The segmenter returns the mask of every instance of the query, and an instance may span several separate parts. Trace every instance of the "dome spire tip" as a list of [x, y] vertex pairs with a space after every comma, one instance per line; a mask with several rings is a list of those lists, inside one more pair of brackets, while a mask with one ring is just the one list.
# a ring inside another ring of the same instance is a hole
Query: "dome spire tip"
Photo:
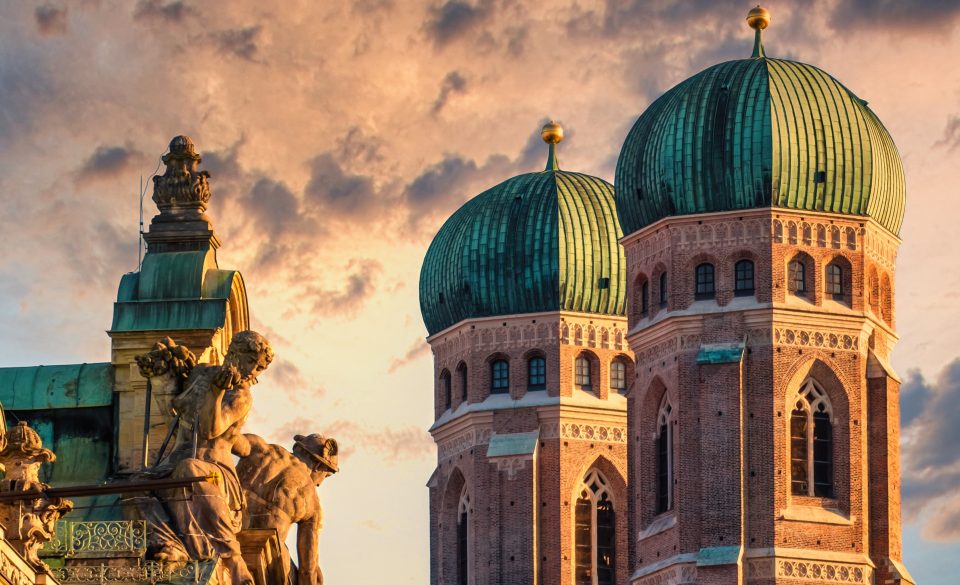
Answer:
[[771, 19], [771, 15], [769, 11], [758, 4], [756, 7], [750, 10], [746, 18], [749, 27], [755, 30], [755, 42], [752, 55], [752, 58], [764, 58], [765, 54], [762, 39], [762, 31], [769, 26]]
[[556, 151], [556, 145], [564, 139], [564, 134], [563, 127], [558, 123], [552, 120], [542, 127], [541, 134], [542, 140], [549, 145], [549, 149], [548, 158], [545, 171], [554, 171], [559, 170], [559, 166]]

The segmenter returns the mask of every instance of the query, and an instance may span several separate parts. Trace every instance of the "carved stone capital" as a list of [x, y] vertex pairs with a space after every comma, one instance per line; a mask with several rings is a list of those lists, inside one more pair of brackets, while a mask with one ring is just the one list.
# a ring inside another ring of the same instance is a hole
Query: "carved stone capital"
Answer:
[[198, 171], [197, 167], [202, 159], [196, 150], [193, 142], [189, 137], [181, 135], [174, 138], [169, 145], [169, 153], [161, 158], [166, 166], [165, 174], [153, 176], [154, 184], [153, 200], [157, 205], [162, 214], [181, 215], [202, 215], [211, 196], [208, 180], [210, 174], [206, 171]]

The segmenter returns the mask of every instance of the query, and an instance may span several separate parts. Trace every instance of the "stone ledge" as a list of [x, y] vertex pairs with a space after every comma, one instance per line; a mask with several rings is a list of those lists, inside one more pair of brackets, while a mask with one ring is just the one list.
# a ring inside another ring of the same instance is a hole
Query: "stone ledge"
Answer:
[[856, 516], [848, 516], [836, 509], [813, 506], [803, 506], [793, 505], [782, 509], [781, 513], [777, 518], [781, 520], [847, 526], [852, 526], [856, 520]]
[[638, 542], [675, 527], [677, 523], [677, 518], [675, 513], [671, 511], [658, 516], [643, 530], [638, 535], [637, 540]]

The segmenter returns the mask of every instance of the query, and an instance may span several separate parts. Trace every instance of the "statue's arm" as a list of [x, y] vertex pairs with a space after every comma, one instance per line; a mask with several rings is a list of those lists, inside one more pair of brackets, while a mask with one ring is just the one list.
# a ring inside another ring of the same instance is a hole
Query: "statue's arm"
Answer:
[[206, 439], [213, 439], [221, 436], [232, 426], [243, 419], [248, 415], [252, 405], [252, 401], [248, 390], [244, 388], [236, 388], [227, 395], [227, 390], [215, 382], [211, 390], [215, 395], [215, 399], [205, 401], [202, 414], [204, 419], [209, 422], [209, 428]]
[[318, 535], [320, 523], [319, 512], [315, 512], [312, 516], [300, 521], [297, 525], [297, 545], [299, 565], [298, 570], [298, 583], [302, 585], [320, 585], [322, 581], [318, 564]]

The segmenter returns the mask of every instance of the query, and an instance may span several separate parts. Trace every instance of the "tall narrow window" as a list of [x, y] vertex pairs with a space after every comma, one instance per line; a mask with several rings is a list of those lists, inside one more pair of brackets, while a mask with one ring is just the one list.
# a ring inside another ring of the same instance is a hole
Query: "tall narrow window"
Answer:
[[467, 585], [469, 577], [469, 520], [471, 515], [470, 506], [470, 499], [468, 494], [464, 488], [458, 507], [457, 530], [457, 585]]
[[509, 393], [509, 368], [507, 360], [498, 359], [491, 363], [491, 394]]
[[575, 565], [574, 572], [576, 585], [613, 585], [615, 581], [615, 525], [615, 514], [606, 479], [596, 470], [591, 470], [586, 475], [580, 489], [580, 493], [575, 506]]
[[580, 388], [586, 390], [592, 390], [591, 377], [591, 367], [590, 360], [585, 356], [580, 356], [576, 358], [575, 365], [575, 384]]
[[750, 260], [745, 259], [738, 261], [735, 265], [735, 296], [749, 296], [754, 294], [754, 263]]
[[795, 495], [833, 498], [833, 457], [832, 410], [826, 393], [809, 378], [801, 386], [795, 397], [790, 423], [791, 492]]
[[656, 455], [657, 459], [656, 472], [657, 483], [656, 488], [656, 510], [658, 514], [673, 509], [673, 432], [672, 428], [673, 416], [673, 408], [665, 395], [659, 409], [656, 439]]
[[826, 292], [831, 295], [836, 300], [841, 300], [844, 298], [842, 282], [843, 274], [842, 267], [834, 263], [830, 263], [826, 269]]
[[707, 263], [696, 266], [696, 289], [695, 298], [699, 300], [702, 299], [712, 299], [715, 295], [715, 280], [714, 265]]
[[457, 366], [457, 371], [459, 375], [460, 389], [461, 396], [460, 397], [462, 402], [466, 402], [468, 397], [468, 375], [467, 366], [462, 362]]
[[788, 290], [793, 293], [799, 296], [805, 296], [807, 292], [805, 273], [805, 265], [799, 260], [792, 260], [788, 266]]
[[641, 287], [641, 309], [640, 313], [642, 317], [648, 315], [649, 309], [649, 281], [645, 280]]
[[529, 359], [528, 364], [528, 387], [532, 390], [541, 390], [545, 388], [546, 374], [546, 369], [545, 358], [536, 356]]
[[448, 370], [444, 369], [441, 373], [440, 379], [443, 398], [443, 403], [442, 405], [446, 410], [452, 406], [452, 398], [451, 377]]
[[667, 280], [667, 272], [665, 271], [660, 274], [659, 281], [659, 303], [661, 307], [666, 306], [668, 301]]
[[626, 389], [626, 365], [620, 358], [611, 363], [610, 372], [610, 386], [612, 390], [622, 394]]

